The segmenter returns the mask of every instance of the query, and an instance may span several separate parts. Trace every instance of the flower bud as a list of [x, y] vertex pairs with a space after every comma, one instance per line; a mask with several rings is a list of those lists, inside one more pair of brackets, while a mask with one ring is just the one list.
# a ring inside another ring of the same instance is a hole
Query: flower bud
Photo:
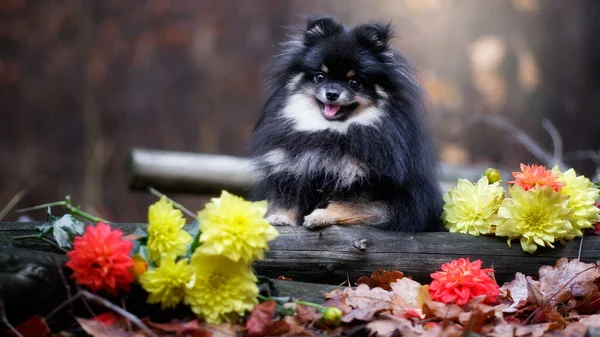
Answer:
[[331, 326], [338, 326], [341, 322], [341, 318], [342, 320], [343, 313], [339, 308], [333, 307], [327, 307], [324, 312], [323, 314], [323, 318], [325, 323]]
[[138, 254], [137, 254], [132, 257], [132, 259], [134, 263], [132, 267], [131, 266], [131, 271], [136, 279], [147, 271], [148, 267], [148, 264], [145, 259]]
[[489, 183], [492, 184], [496, 182], [502, 182], [502, 178], [500, 173], [497, 169], [493, 168], [488, 168], [483, 175], [487, 177]]

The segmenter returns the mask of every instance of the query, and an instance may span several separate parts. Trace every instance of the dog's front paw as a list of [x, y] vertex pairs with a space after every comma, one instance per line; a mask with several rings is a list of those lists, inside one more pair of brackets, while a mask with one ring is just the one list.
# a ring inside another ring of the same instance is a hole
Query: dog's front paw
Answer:
[[297, 225], [296, 221], [286, 214], [280, 213], [274, 213], [267, 216], [266, 219], [271, 225], [276, 226], [297, 226]]
[[334, 215], [326, 209], [316, 209], [311, 213], [304, 218], [304, 223], [303, 225], [309, 229], [314, 229], [318, 228], [325, 227], [336, 224], [336, 219]]

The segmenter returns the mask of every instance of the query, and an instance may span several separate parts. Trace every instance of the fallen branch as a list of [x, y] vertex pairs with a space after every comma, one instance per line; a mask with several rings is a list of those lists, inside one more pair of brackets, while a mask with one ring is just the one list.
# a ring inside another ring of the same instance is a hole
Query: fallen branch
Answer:
[[53, 310], [45, 319], [47, 321], [54, 315], [62, 310], [67, 306], [73, 304], [73, 302], [79, 299], [85, 299], [95, 303], [113, 311], [134, 324], [140, 329], [148, 336], [153, 337], [157, 337], [159, 336], [155, 333], [136, 316], [105, 299], [95, 294], [89, 292], [85, 290], [80, 290], [79, 292], [64, 302]]
[[536, 141], [530, 136], [522, 130], [514, 125], [504, 118], [493, 115], [477, 115], [472, 118], [471, 123], [478, 122], [483, 122], [496, 127], [507, 132], [524, 146], [539, 160], [549, 167], [552, 167], [556, 165], [563, 171], [567, 170], [570, 167], [564, 163], [562, 156], [562, 139], [554, 126], [550, 121], [546, 120], [542, 121], [542, 125], [551, 136], [555, 148], [553, 154], [546, 150]]
[[4, 325], [7, 329], [11, 331], [11, 333], [18, 337], [23, 337], [23, 335], [17, 330], [15, 328], [10, 322], [7, 317], [4, 302], [1, 296], [0, 297], [0, 320]]
[[27, 191], [28, 190], [22, 190], [12, 197], [10, 201], [0, 210], [0, 221], [7, 215], [22, 198], [26, 195]]

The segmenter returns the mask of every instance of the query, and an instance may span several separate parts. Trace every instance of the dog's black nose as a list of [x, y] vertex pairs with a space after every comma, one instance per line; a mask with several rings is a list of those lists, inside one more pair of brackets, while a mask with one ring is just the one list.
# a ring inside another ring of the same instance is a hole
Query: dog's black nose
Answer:
[[340, 95], [339, 92], [335, 91], [327, 91], [326, 94], [326, 98], [331, 101], [334, 101], [338, 99]]

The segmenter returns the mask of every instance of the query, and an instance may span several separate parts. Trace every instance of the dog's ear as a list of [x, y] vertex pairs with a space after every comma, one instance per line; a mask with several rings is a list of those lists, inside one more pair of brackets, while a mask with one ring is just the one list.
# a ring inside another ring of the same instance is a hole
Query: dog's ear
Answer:
[[353, 29], [358, 42], [364, 47], [375, 51], [376, 52], [382, 52], [386, 51], [389, 47], [389, 41], [393, 36], [393, 29], [391, 24], [371, 23], [366, 24], [362, 24]]
[[308, 19], [307, 25], [304, 37], [304, 41], [306, 45], [311, 45], [326, 37], [337, 34], [342, 33], [344, 29], [343, 25], [333, 18], [328, 16], [323, 17], [313, 17]]

